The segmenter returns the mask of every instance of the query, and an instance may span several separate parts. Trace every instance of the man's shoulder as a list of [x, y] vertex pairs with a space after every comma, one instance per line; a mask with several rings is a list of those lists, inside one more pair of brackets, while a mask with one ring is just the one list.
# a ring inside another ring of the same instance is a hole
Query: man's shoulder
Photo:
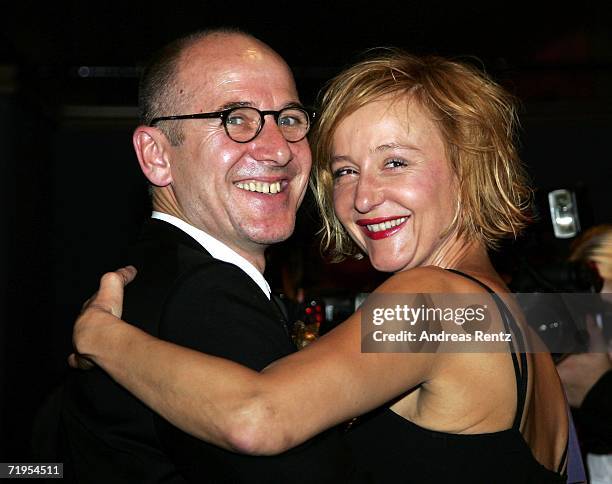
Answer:
[[145, 225], [139, 238], [130, 248], [123, 262], [132, 265], [139, 271], [135, 280], [126, 287], [124, 311], [124, 316], [126, 320], [157, 336], [157, 324], [162, 312], [166, 310], [169, 301], [184, 305], [202, 304], [214, 298], [231, 299], [234, 304], [247, 301], [251, 305], [266, 306], [266, 299], [262, 291], [244, 271], [235, 265], [214, 258], [196, 241], [179, 229], [163, 221], [153, 220]]
[[178, 270], [182, 267], [178, 263], [182, 260], [193, 263], [199, 263], [212, 258], [208, 252], [194, 239], [180, 229], [164, 221], [152, 219], [144, 223], [137, 239], [128, 247], [124, 256], [124, 262], [134, 264], [138, 260], [142, 266], [162, 267], [167, 269], [176, 266], [174, 270]]
[[234, 293], [246, 291], [264, 295], [250, 277], [236, 265], [213, 258], [200, 244], [186, 243], [182, 240], [162, 239], [153, 239], [149, 238], [138, 242], [132, 246], [124, 262], [135, 266], [138, 271], [137, 278], [126, 288], [126, 297], [131, 294], [143, 291], [150, 295], [156, 291], [170, 292], [175, 293], [180, 291], [203, 292], [213, 289], [227, 288], [230, 292]]
[[137, 288], [141, 288], [148, 290], [156, 286], [167, 287], [188, 273], [209, 268], [213, 268], [222, 262], [215, 259], [194, 239], [180, 229], [164, 221], [152, 219], [144, 223], [138, 238], [128, 248], [123, 257], [123, 263], [135, 266], [138, 271], [138, 275], [135, 281], [127, 288], [133, 292]]

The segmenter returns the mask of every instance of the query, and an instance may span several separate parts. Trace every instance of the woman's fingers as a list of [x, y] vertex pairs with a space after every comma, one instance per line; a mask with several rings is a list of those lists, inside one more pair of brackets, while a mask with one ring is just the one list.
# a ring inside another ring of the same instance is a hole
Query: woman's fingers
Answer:
[[[103, 335], [109, 326], [121, 318], [124, 292], [124, 287], [133, 280], [137, 272], [133, 266], [127, 266], [105, 274], [101, 277], [99, 289], [84, 305], [81, 313], [75, 323], [73, 330], [73, 343], [75, 350], [68, 358], [68, 362], [71, 367], [81, 369], [91, 369], [94, 365], [92, 358], [92, 350], [96, 348], [97, 335]], [[115, 318], [109, 317], [110, 313]]]
[[122, 313], [123, 298], [124, 292], [124, 287], [135, 278], [137, 271], [133, 266], [126, 266], [115, 271], [104, 274], [101, 279], [99, 288], [97, 292], [86, 304], [85, 309], [90, 308], [95, 308], [104, 310], [110, 312], [115, 316], [120, 318]]
[[94, 367], [96, 365], [92, 361], [85, 357], [77, 353], [73, 353], [68, 357], [68, 362], [71, 367], [77, 369], [88, 370]]

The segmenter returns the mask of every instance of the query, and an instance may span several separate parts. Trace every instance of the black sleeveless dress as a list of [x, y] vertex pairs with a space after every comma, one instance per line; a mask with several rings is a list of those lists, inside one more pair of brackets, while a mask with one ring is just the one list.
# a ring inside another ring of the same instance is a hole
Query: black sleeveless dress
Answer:
[[[517, 348], [511, 348], [517, 387], [517, 408], [513, 425], [507, 430], [484, 434], [452, 434], [430, 430], [423, 428], [400, 416], [387, 407], [381, 407], [358, 419], [346, 433], [347, 440], [355, 456], [357, 464], [373, 483], [461, 483], [465, 482], [494, 484], [503, 483], [567, 483], [567, 478], [559, 473], [552, 472], [537, 462], [519, 430], [527, 390], [528, 370], [522, 337], [513, 316], [503, 301], [486, 285], [466, 274], [453, 270], [451, 271], [473, 280], [492, 294], [502, 317], [506, 331], [517, 335]], [[516, 355], [521, 358], [521, 367]]]

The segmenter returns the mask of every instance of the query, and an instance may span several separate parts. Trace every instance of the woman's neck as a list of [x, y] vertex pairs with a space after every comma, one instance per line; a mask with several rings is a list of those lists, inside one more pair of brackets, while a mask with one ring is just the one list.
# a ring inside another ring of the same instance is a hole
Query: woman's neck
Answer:
[[469, 241], [462, 237], [457, 237], [455, 240], [445, 244], [438, 249], [423, 265], [431, 265], [446, 269], [454, 269], [469, 273], [475, 277], [495, 282], [505, 287], [505, 284], [502, 278], [495, 269], [489, 257], [487, 249], [484, 243], [476, 240]]

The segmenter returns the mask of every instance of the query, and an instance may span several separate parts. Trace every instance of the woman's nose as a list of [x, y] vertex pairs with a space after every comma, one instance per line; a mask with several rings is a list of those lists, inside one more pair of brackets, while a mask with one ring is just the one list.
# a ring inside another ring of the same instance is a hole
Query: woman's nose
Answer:
[[366, 175], [362, 174], [360, 177], [356, 187], [354, 205], [356, 210], [362, 213], [368, 213], [384, 201], [384, 188], [381, 184], [377, 182], [376, 178], [370, 175]]

